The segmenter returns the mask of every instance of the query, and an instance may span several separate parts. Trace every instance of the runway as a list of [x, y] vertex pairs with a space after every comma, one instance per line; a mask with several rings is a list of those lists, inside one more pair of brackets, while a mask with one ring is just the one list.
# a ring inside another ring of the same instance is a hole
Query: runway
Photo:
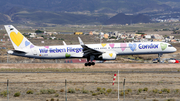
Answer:
[[33, 69], [42, 68], [40, 69], [48, 68], [65, 69], [65, 68], [68, 69], [154, 69], [171, 68], [180, 68], [180, 64], [160, 64], [162, 63], [156, 64], [149, 64], [145, 63], [147, 64], [141, 63], [97, 63], [93, 66], [84, 66], [84, 64], [82, 63], [2, 63], [4, 64], [0, 64], [0, 68], [3, 69], [13, 69], [11, 68], [20, 69]]
[[84, 64], [80, 63], [79, 64], [71, 63], [32, 63], [19, 63], [17, 64], [11, 63], [7, 64], [0, 64], [0, 73], [39, 73], [71, 73], [69, 74], [76, 73], [103, 73], [117, 73], [118, 69], [120, 71], [118, 72], [122, 74], [135, 73], [157, 73], [161, 74], [170, 73], [180, 73], [180, 65], [178, 64], [151, 64], [129, 63], [107, 63], [99, 63], [94, 66], [84, 66]]
[[[32, 73], [45, 73], [49, 74], [54, 73], [62, 73], [60, 74], [65, 73], [70, 73], [71, 74], [76, 73], [80, 73], [78, 74], [83, 73], [83, 74], [86, 73], [100, 73], [98, 74], [103, 73], [101, 74], [108, 73], [117, 73], [117, 71], [109, 71], [105, 70], [107, 71], [73, 71], [65, 72], [61, 71], [53, 72], [55, 71], [47, 72], [40, 72], [42, 71], [36, 72], [29, 72], [23, 71], [25, 72], [22, 71], [18, 72], [14, 71], [10, 72], [4, 71], [6, 72], [0, 72], [0, 74], [1, 74], [5, 73], [3, 74], [10, 73], [18, 73], [16, 74], [20, 73], [22, 74], [25, 73], [23, 74]], [[179, 75], [180, 71], [175, 70], [171, 71], [162, 71], [164, 70], [160, 71], [153, 71], [145, 70], [143, 71], [119, 71], [120, 74], [124, 74], [131, 73], [131, 74], [136, 73], [142, 73], [140, 74], [145, 73], [153, 73], [151, 74], [155, 73], [160, 74], [173, 73], [173, 74], [178, 73]]]

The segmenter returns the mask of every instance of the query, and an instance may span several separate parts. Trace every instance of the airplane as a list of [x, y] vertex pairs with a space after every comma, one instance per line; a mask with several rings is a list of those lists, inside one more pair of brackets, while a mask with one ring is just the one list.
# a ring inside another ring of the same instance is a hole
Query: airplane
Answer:
[[79, 43], [81, 44], [77, 45], [68, 45], [63, 41], [64, 45], [52, 46], [37, 46], [32, 43], [25, 37], [12, 25], [4, 25], [12, 44], [14, 48], [13, 50], [9, 50], [7, 53], [11, 55], [13, 55], [31, 58], [44, 59], [56, 59], [75, 58], [87, 58], [87, 63], [83, 64], [86, 66], [96, 65], [93, 61], [94, 60], [115, 60], [117, 55], [127, 55], [146, 54], [158, 54], [159, 60], [162, 55], [166, 53], [172, 53], [177, 51], [177, 49], [170, 44], [165, 42], [142, 42], [122, 43], [110, 43], [90, 44], [84, 44], [80, 37], [78, 37]]

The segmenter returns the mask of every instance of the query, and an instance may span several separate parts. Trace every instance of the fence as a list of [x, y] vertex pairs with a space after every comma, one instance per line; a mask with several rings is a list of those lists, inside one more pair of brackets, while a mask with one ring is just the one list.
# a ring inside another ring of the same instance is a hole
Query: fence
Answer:
[[[9, 72], [5, 71], [6, 72], [0, 71], [0, 101], [8, 101], [7, 90], [9, 91], [9, 101], [66, 101], [66, 95], [65, 91], [67, 91], [67, 101], [95, 101], [99, 100], [108, 101], [117, 101], [118, 97], [118, 84], [117, 79], [114, 81], [114, 85], [112, 85], [113, 81], [114, 73], [117, 73], [116, 69], [92, 69], [86, 68], [88, 69], [74, 69], [74, 72], [70, 71], [61, 71], [52, 72], [51, 70], [46, 72], [23, 72], [18, 70]], [[180, 97], [180, 74], [178, 68], [169, 68], [163, 69], [158, 69], [154, 68], [148, 69], [130, 69], [128, 68], [120, 69], [118, 77], [119, 77], [119, 91], [120, 101], [124, 98], [123, 94], [125, 94], [125, 101], [132, 101], [137, 100], [141, 101], [145, 100], [152, 101], [162, 101], [168, 100], [177, 101]], [[123, 92], [123, 86], [124, 78], [126, 78], [125, 92]], [[14, 66], [22, 66], [19, 64], [11, 64]], [[9, 80], [8, 89], [7, 86], [7, 78]], [[25, 66], [29, 66], [32, 64], [25, 64]], [[65, 87], [65, 78], [67, 82]], [[41, 63], [36, 66], [41, 66]], [[48, 63], [44, 65], [49, 65]], [[31, 65], [34, 66], [36, 65]]]

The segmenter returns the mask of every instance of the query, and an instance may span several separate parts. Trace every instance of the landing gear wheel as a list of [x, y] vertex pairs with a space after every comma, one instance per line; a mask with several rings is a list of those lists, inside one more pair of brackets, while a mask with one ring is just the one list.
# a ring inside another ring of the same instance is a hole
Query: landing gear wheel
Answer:
[[89, 66], [93, 65], [89, 62], [90, 63], [85, 63], [85, 66]]
[[88, 66], [91, 66], [91, 63], [89, 61]]
[[95, 65], [94, 61], [93, 63], [92, 61], [91, 65]]
[[160, 63], [160, 60], [158, 58], [158, 63]]
[[88, 63], [85, 63], [85, 66], [88, 66]]
[[86, 66], [96, 65], [95, 64], [94, 62], [89, 62], [84, 64]]

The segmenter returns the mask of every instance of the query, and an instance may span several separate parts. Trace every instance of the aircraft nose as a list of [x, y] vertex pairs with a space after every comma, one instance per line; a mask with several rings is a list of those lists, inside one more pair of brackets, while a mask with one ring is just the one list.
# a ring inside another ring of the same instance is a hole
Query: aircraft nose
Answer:
[[174, 47], [173, 50], [175, 52], [178, 50]]

